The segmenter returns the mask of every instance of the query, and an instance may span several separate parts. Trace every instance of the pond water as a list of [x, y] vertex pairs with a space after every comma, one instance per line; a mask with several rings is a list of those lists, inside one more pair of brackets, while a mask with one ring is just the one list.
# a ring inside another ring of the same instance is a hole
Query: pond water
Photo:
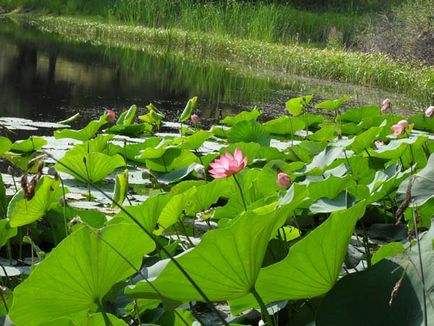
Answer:
[[80, 121], [99, 116], [104, 110], [109, 108], [119, 112], [136, 103], [141, 113], [145, 111], [144, 107], [151, 102], [166, 113], [169, 119], [175, 120], [184, 107], [188, 99], [197, 95], [200, 100], [198, 107], [201, 118], [216, 121], [222, 116], [251, 108], [256, 105], [263, 109], [265, 118], [282, 114], [285, 101], [292, 97], [307, 94], [313, 94], [319, 98], [327, 98], [351, 95], [357, 104], [379, 104], [384, 97], [395, 98], [397, 95], [378, 90], [341, 84], [336, 84], [275, 73], [257, 72], [246, 73], [219, 63], [194, 61], [169, 52], [162, 55], [144, 51], [96, 46], [86, 43], [65, 41], [61, 36], [41, 32], [23, 23], [0, 19], [0, 116], [28, 118], [40, 121], [54, 121], [63, 120], [79, 111], [85, 118]]

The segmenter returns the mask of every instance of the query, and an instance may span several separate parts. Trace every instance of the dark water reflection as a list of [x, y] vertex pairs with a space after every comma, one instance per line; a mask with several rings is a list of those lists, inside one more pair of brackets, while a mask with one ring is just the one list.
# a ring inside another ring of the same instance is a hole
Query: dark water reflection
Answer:
[[[202, 117], [212, 120], [229, 113], [234, 113], [257, 104], [264, 109], [266, 115], [271, 116], [283, 111], [284, 103], [288, 98], [302, 94], [317, 93], [318, 87], [311, 87], [300, 81], [275, 78], [261, 78], [247, 77], [220, 64], [191, 61], [170, 53], [160, 55], [133, 50], [95, 46], [85, 43], [72, 43], [64, 41], [60, 36], [46, 34], [31, 28], [13, 22], [0, 20], [0, 116], [10, 116], [51, 121], [62, 120], [80, 111], [87, 118], [98, 116], [104, 109], [111, 108], [118, 112], [136, 103], [142, 109], [151, 102], [164, 111], [170, 119], [175, 120], [189, 98], [197, 95], [201, 100], [198, 108]], [[373, 103], [378, 103], [384, 95], [378, 94]], [[335, 96], [349, 94], [344, 90]]]

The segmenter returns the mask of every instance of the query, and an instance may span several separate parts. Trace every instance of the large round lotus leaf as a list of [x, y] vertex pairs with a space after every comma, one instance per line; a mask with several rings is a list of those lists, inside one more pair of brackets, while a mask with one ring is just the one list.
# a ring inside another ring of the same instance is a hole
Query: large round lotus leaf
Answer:
[[17, 141], [11, 145], [10, 150], [15, 152], [26, 153], [27, 153], [39, 150], [45, 145], [47, 144], [47, 142], [44, 138], [32, 136], [25, 140], [21, 140]]
[[65, 172], [73, 176], [77, 179], [84, 182], [88, 181], [95, 182], [101, 181], [116, 169], [125, 165], [124, 159], [118, 154], [111, 156], [102, 153], [98, 153], [71, 154], [66, 154], [55, 166], [56, 169], [60, 171]]
[[[34, 270], [29, 277], [14, 290], [14, 300], [10, 313], [11, 319], [18, 325], [32, 326], [64, 317], [73, 319], [78, 313], [98, 311], [98, 304], [115, 284], [124, 280], [136, 271], [131, 267], [140, 268], [143, 256], [154, 249], [154, 243], [136, 225], [118, 224], [99, 230], [84, 227], [73, 233], [60, 243]], [[128, 259], [129, 263], [122, 258], [119, 253]]]
[[396, 296], [393, 300], [391, 306], [389, 303], [394, 286], [398, 282], [404, 271], [399, 265], [387, 260], [384, 260], [365, 271], [348, 275], [341, 279], [336, 285], [327, 295], [321, 305], [317, 314], [316, 325], [321, 326], [345, 326], [349, 325], [356, 326], [411, 326], [422, 325], [423, 317], [419, 302], [415, 292], [407, 276], [404, 276], [402, 283]]
[[253, 142], [258, 143], [263, 146], [268, 146], [270, 143], [270, 137], [265, 127], [253, 120], [248, 120], [239, 122], [231, 128], [227, 135], [229, 143], [246, 142], [246, 143]]

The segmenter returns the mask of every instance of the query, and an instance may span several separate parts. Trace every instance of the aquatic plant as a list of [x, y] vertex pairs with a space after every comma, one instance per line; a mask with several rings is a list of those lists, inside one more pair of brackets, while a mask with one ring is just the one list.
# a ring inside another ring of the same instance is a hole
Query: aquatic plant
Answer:
[[[168, 129], [159, 112], [157, 120], [149, 116], [137, 123], [134, 106], [120, 114], [115, 125], [107, 124], [106, 115], [90, 124], [98, 127], [96, 132], [62, 130], [54, 133], [75, 140], [75, 144], [58, 154], [56, 137], [40, 137], [14, 142], [0, 137], [2, 162], [9, 165], [19, 162], [26, 172], [21, 189], [15, 190], [10, 168], [0, 179], [0, 242], [9, 261], [3, 265], [0, 313], [18, 325], [77, 324], [117, 325], [148, 323], [167, 325], [189, 324], [196, 320], [206, 324], [253, 324], [261, 318], [269, 325], [286, 324], [289, 311], [295, 311], [289, 321], [303, 317], [320, 324], [349, 324], [363, 302], [370, 313], [357, 315], [358, 322], [368, 325], [378, 322], [411, 325], [427, 324], [434, 318], [432, 282], [432, 250], [434, 202], [434, 140], [430, 123], [434, 120], [420, 113], [405, 118], [374, 106], [346, 109], [347, 98], [323, 101], [310, 106], [311, 96], [289, 99], [282, 113], [290, 114], [265, 122], [261, 121], [261, 110], [255, 108], [221, 120], [220, 124], [205, 131], [189, 124], [192, 114], [190, 104], [171, 134], [158, 134], [156, 129], [127, 129], [132, 126], [145, 124], [151, 126], [158, 121]], [[317, 112], [331, 111], [334, 115], [325, 117], [306, 112], [308, 108]], [[231, 315], [222, 315], [222, 304], [230, 307]], [[310, 314], [298, 309], [307, 304], [313, 308]], [[92, 197], [86, 196], [87, 186], [93, 187]], [[20, 265], [28, 261], [30, 270], [22, 270]], [[261, 313], [246, 313], [258, 307]]]

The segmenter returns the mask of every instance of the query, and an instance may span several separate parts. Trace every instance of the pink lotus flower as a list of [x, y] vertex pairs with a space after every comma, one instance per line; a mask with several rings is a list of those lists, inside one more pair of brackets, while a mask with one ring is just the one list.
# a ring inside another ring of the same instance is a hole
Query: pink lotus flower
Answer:
[[434, 106], [431, 106], [427, 108], [425, 112], [425, 116], [429, 118], [433, 117], [434, 115]]
[[386, 112], [391, 108], [391, 103], [390, 99], [385, 99], [382, 104], [381, 108], [381, 112], [385, 113]]
[[277, 176], [276, 183], [279, 187], [286, 189], [288, 189], [289, 188], [291, 184], [291, 180], [289, 176], [285, 173], [283, 172], [279, 172]]
[[194, 113], [191, 117], [191, 120], [193, 124], [197, 124], [199, 120], [199, 116], [195, 114]]
[[233, 156], [228, 151], [218, 159], [209, 165], [213, 168], [209, 172], [215, 179], [227, 177], [239, 172], [247, 165], [247, 161], [248, 159], [246, 155], [244, 158], [241, 149], [236, 148]]
[[409, 126], [408, 122], [405, 120], [401, 120], [396, 124], [391, 127], [391, 129], [393, 133], [393, 135], [397, 136], [402, 134]]
[[113, 123], [116, 119], [116, 114], [115, 112], [111, 110], [107, 110], [106, 114], [109, 122]]

